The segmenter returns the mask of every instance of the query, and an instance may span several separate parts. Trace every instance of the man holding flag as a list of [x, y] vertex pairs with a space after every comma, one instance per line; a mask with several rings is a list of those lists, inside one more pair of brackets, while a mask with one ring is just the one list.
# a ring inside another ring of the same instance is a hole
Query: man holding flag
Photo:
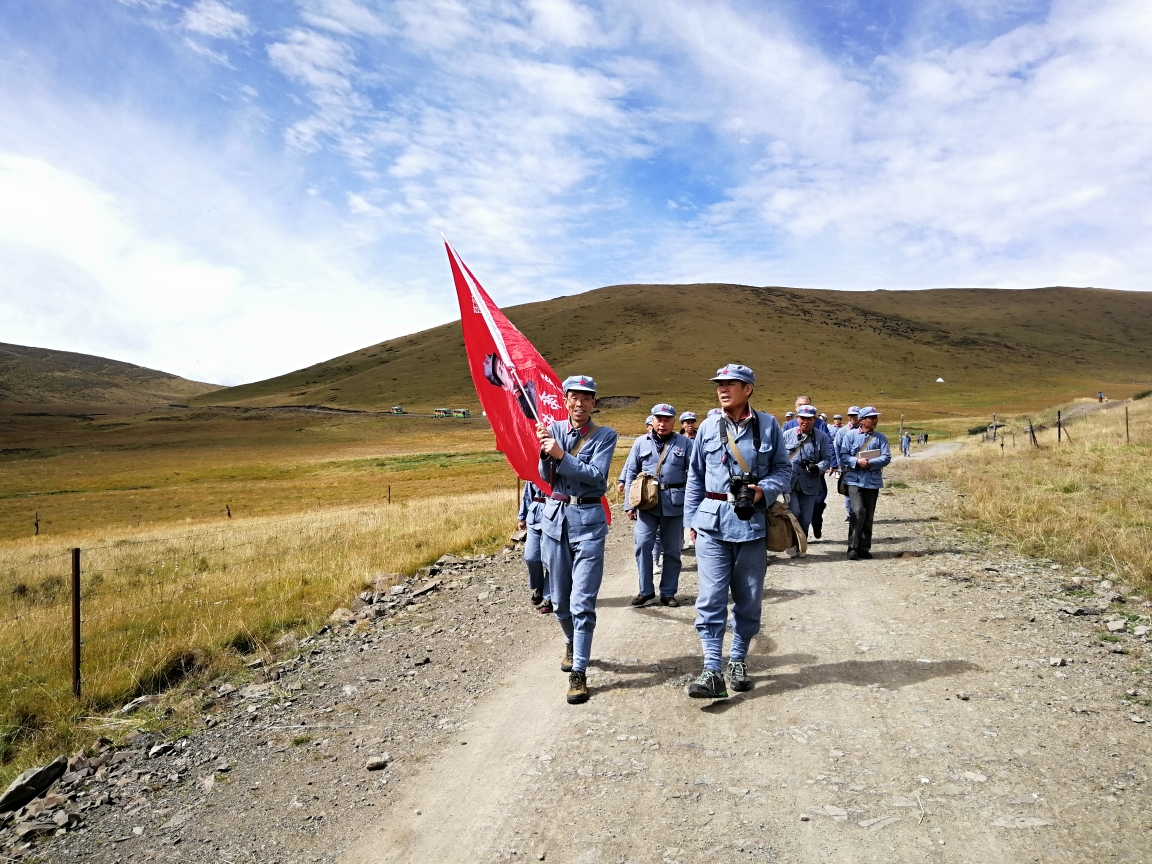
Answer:
[[610, 467], [617, 441], [617, 433], [609, 427], [596, 426], [590, 419], [596, 402], [596, 382], [588, 376], [571, 376], [562, 385], [568, 420], [537, 424], [540, 453], [539, 473], [553, 491], [544, 506], [541, 524], [543, 557], [548, 574], [548, 595], [567, 640], [561, 669], [569, 673], [568, 704], [581, 704], [588, 700], [586, 673], [596, 621], [596, 603], [603, 576], [605, 542], [608, 531], [607, 515], [601, 500], [607, 490]]

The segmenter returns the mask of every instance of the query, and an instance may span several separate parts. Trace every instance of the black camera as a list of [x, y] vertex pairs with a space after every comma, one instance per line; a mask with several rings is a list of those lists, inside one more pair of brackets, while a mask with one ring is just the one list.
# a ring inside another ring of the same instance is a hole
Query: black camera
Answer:
[[801, 466], [805, 472], [812, 476], [819, 476], [821, 473], [818, 460], [808, 459], [801, 459]]
[[734, 509], [736, 517], [746, 522], [752, 517], [755, 509], [754, 497], [756, 480], [751, 474], [745, 473], [731, 478], [729, 490], [734, 498]]

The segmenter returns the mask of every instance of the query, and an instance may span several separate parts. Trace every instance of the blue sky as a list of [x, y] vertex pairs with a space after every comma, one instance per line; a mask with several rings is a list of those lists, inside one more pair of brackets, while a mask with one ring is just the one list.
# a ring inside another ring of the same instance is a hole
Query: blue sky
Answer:
[[1137, 0], [1082, 2], [793, 0], [786, 2], [495, 0], [7, 0], [0, 16], [0, 340], [102, 354], [222, 384], [256, 380], [457, 317], [440, 231], [445, 232], [492, 295], [505, 305], [620, 283], [718, 281], [843, 289], [1074, 285], [1146, 290], [1152, 255], [1152, 105], [1143, 82], [1152, 80], [1152, 6]]

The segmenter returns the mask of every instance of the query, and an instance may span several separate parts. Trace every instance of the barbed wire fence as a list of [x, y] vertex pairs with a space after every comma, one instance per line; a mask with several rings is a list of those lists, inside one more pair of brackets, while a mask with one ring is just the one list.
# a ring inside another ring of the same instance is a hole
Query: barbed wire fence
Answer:
[[[108, 640], [101, 653], [117, 655], [125, 664], [143, 653], [148, 641], [161, 641], [172, 629], [170, 621], [185, 613], [207, 617], [218, 615], [217, 608], [257, 589], [251, 571], [284, 573], [283, 563], [292, 556], [306, 556], [314, 560], [326, 548], [348, 543], [352, 534], [344, 529], [374, 521], [376, 514], [363, 512], [342, 521], [305, 527], [299, 518], [270, 521], [246, 529], [260, 531], [254, 536], [242, 536], [232, 527], [76, 548], [0, 569], [0, 577], [17, 611], [0, 619], [0, 633], [8, 658], [0, 667], [7, 667], [11, 695], [30, 687], [55, 701], [68, 698], [67, 682], [71, 679], [71, 697], [78, 700], [84, 696], [86, 656], [92, 654], [98, 640]], [[123, 559], [149, 546], [162, 548], [133, 561]], [[290, 526], [270, 534], [262, 531], [283, 526]]]

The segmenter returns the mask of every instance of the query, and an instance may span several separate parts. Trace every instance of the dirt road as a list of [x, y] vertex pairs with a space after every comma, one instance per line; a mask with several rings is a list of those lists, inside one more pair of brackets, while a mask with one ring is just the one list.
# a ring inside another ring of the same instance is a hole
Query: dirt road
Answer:
[[[201, 706], [200, 726], [166, 744], [157, 733], [127, 740], [76, 799], [84, 825], [25, 852], [49, 860], [388, 864], [536, 860], [569, 864], [730, 861], [1152, 862], [1151, 721], [1146, 628], [1152, 603], [1121, 595], [1099, 574], [1077, 576], [954, 530], [938, 519], [949, 490], [917, 481], [898, 458], [880, 502], [873, 561], [846, 562], [838, 499], [830, 500], [826, 536], [802, 561], [776, 557], [768, 571], [763, 627], [749, 662], [755, 689], [716, 704], [687, 699], [683, 686], [700, 668], [699, 644], [693, 626], [694, 560], [688, 556], [679, 609], [629, 607], [636, 586], [629, 522], [619, 518], [610, 537], [587, 705], [566, 705], [559, 628], [527, 605], [521, 563], [511, 557], [458, 563], [441, 574], [443, 585], [394, 616], [310, 637], [276, 664], [280, 679], [175, 696]], [[388, 751], [386, 770], [366, 771], [367, 758]]]
[[[803, 560], [775, 559], [769, 571], [764, 628], [750, 660], [755, 690], [723, 702], [701, 704], [684, 696], [683, 684], [700, 666], [692, 607], [632, 609], [627, 602], [636, 590], [630, 538], [619, 522], [610, 542], [587, 706], [566, 705], [558, 633], [508, 673], [441, 755], [412, 779], [392, 806], [343, 856], [348, 864], [509, 860], [580, 862], [747, 860], [836, 861], [1149, 861], [1148, 725], [1133, 723], [1128, 709], [1098, 711], [1121, 694], [1099, 675], [1120, 665], [1093, 640], [1072, 635], [1060, 614], [1016, 586], [1052, 572], [1027, 562], [950, 551], [947, 535], [925, 536], [938, 504], [932, 490], [882, 497], [876, 561], [847, 562], [836, 500], [829, 509], [830, 535]], [[893, 558], [901, 550], [932, 551], [931, 557]], [[692, 597], [695, 573], [687, 570], [682, 594]], [[1072, 659], [1071, 666], [1049, 666], [1056, 655]]]

